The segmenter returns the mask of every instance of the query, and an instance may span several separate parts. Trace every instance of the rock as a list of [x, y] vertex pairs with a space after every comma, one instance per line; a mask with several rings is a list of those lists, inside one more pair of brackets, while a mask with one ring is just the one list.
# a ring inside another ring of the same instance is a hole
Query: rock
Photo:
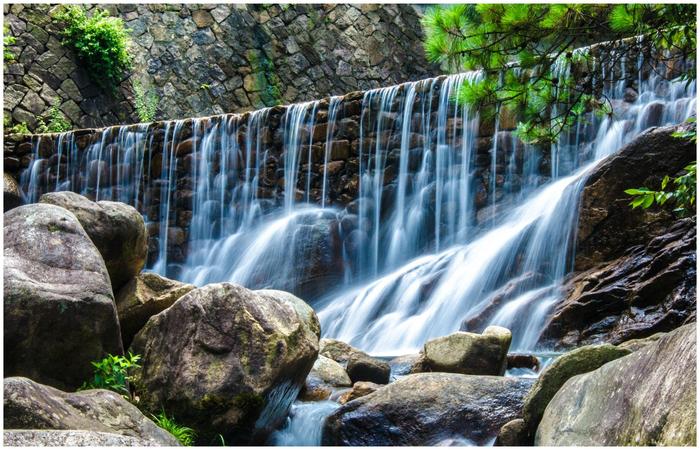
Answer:
[[668, 333], [662, 333], [660, 332], [646, 338], [629, 340], [617, 345], [618, 348], [628, 350], [632, 352], [639, 350], [657, 341]]
[[543, 371], [526, 397], [523, 409], [523, 417], [530, 430], [534, 432], [541, 419], [548, 404], [564, 383], [573, 376], [592, 371], [609, 362], [629, 354], [629, 350], [622, 349], [610, 344], [601, 344], [582, 347], [559, 356], [547, 367]]
[[135, 208], [124, 203], [107, 201], [93, 202], [78, 194], [66, 191], [45, 194], [40, 198], [40, 202], [60, 206], [74, 213], [87, 233], [99, 250], [103, 257], [111, 279], [113, 289], [117, 290], [140, 272], [146, 262], [147, 252], [147, 233], [143, 218]]
[[578, 271], [590, 269], [597, 264], [623, 256], [633, 245], [644, 245], [657, 236], [664, 234], [673, 220], [670, 208], [630, 209], [630, 197], [623, 192], [629, 188], [645, 186], [652, 189], [657, 189], [664, 175], [672, 176], [696, 159], [696, 145], [692, 142], [674, 137], [673, 132], [689, 129], [695, 125], [685, 125], [653, 128], [641, 134], [611, 157], [604, 160], [593, 170], [587, 180], [581, 196], [577, 237], [575, 267]]
[[56, 430], [84, 430], [94, 432], [114, 433], [119, 435], [132, 437], [152, 445], [172, 446], [179, 445], [176, 439], [141, 413], [138, 408], [130, 403], [117, 393], [101, 389], [88, 390], [74, 393], [69, 393], [20, 377], [4, 378], [4, 429]]
[[342, 395], [338, 399], [338, 403], [343, 404], [356, 399], [370, 394], [383, 387], [381, 385], [371, 382], [363, 381], [359, 381], [353, 384], [352, 389]]
[[194, 289], [194, 285], [183, 283], [163, 277], [155, 273], [146, 272], [138, 275], [121, 288], [116, 295], [115, 299], [121, 330], [121, 334], [124, 348], [128, 348], [135, 335], [147, 322], [150, 317], [157, 314], [171, 306], [177, 300], [185, 294]]
[[326, 419], [322, 441], [323, 445], [364, 446], [395, 445], [408, 446], [436, 444], [446, 439], [466, 439], [475, 445], [485, 445], [495, 437], [501, 426], [519, 415], [525, 394], [533, 380], [512, 378], [441, 373], [422, 373], [409, 375], [374, 392], [345, 404]]
[[496, 439], [493, 446], [506, 446], [510, 447], [521, 446], [532, 446], [534, 438], [533, 434], [529, 432], [525, 422], [523, 419], [518, 418], [511, 421], [502, 426]]
[[421, 353], [413, 354], [400, 356], [392, 359], [389, 363], [392, 372], [392, 376], [400, 376], [407, 375], [411, 373], [416, 373], [423, 372], [422, 367], [423, 358]]
[[21, 205], [23, 196], [18, 184], [13, 177], [3, 171], [4, 204], [3, 208], [4, 212], [6, 212]]
[[506, 369], [507, 361], [507, 352], [510, 345], [511, 336], [509, 330], [499, 327], [488, 327], [481, 335], [467, 332], [458, 332], [428, 341], [424, 346], [423, 353], [423, 370], [479, 375], [503, 375]]
[[108, 353], [119, 354], [123, 353], [116, 310], [108, 273], [100, 254], [74, 215], [61, 207], [45, 204], [30, 204], [13, 209], [4, 214], [4, 376], [25, 376], [39, 382], [61, 388], [75, 389], [91, 377], [93, 372], [92, 362], [100, 359]]
[[200, 442], [208, 442], [220, 433], [227, 443], [260, 442], [264, 435], [283, 421], [291, 404], [296, 398], [317, 357], [320, 326], [313, 310], [301, 300], [286, 292], [266, 290], [253, 292], [233, 283], [212, 284], [190, 291], [169, 308], [151, 318], [133, 340], [131, 352], [142, 355], [142, 368], [136, 372], [134, 383], [143, 406], [155, 410], [163, 408], [181, 424], [198, 430]]
[[331, 395], [334, 388], [351, 386], [352, 383], [345, 370], [340, 364], [322, 355], [319, 355], [310, 372], [300, 395], [301, 400], [310, 401], [327, 400]]
[[681, 325], [695, 320], [696, 302], [696, 218], [685, 218], [677, 221], [644, 246], [633, 247], [622, 257], [571, 277], [564, 286], [565, 297], [555, 308], [545, 325], [540, 338], [542, 345], [552, 348], [566, 348], [599, 342], [608, 342], [616, 344], [632, 339], [644, 338], [659, 332], [667, 332]]
[[356, 354], [360, 354], [367, 355], [367, 354], [353, 347], [348, 344], [338, 340], [326, 338], [320, 339], [319, 348], [319, 354], [327, 357], [343, 365], [346, 365], [351, 355]]
[[203, 28], [208, 27], [214, 23], [214, 20], [212, 16], [207, 10], [197, 9], [192, 11], [192, 18], [198, 28]]
[[696, 356], [697, 352], [695, 324], [690, 324], [662, 337], [655, 343], [624, 357], [606, 364], [594, 371], [572, 378], [566, 382], [549, 404], [542, 419], [535, 438], [535, 444], [545, 446], [621, 446], [625, 445], [646, 446], [695, 446], [697, 429], [696, 420]]
[[347, 363], [347, 373], [354, 384], [356, 381], [368, 381], [379, 384], [388, 384], [391, 371], [389, 364], [378, 359], [359, 353], [355, 353], [350, 356]]
[[[133, 437], [111, 433], [80, 430], [6, 430], [2, 432], [5, 446], [30, 447], [103, 447], [114, 446], [118, 447], [163, 446], [162, 444]], [[179, 444], [166, 444], [173, 446]]]
[[530, 369], [536, 372], [538, 372], [540, 368], [540, 363], [537, 357], [533, 355], [521, 354], [507, 354], [507, 369], [522, 368]]

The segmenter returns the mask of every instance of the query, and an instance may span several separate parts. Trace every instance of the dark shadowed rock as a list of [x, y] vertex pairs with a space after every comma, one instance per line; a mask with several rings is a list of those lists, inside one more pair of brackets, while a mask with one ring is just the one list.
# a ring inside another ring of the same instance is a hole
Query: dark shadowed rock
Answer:
[[142, 414], [140, 410], [115, 392], [100, 389], [69, 393], [19, 377], [4, 378], [4, 403], [3, 408], [5, 429], [56, 430], [83, 430], [95, 432], [114, 433], [135, 438], [156, 445], [170, 446], [179, 445], [175, 438]]
[[656, 342], [629, 355], [606, 364], [595, 371], [569, 379], [548, 405], [536, 434], [535, 444], [543, 446], [652, 446], [695, 446], [697, 430], [696, 417], [696, 356], [697, 352], [695, 324], [689, 324], [663, 337]]
[[4, 214], [4, 375], [9, 376], [25, 376], [37, 381], [64, 389], [75, 389], [92, 376], [93, 369], [90, 362], [101, 359], [106, 353], [122, 354], [122, 347], [118, 321], [108, 274], [100, 254], [74, 215], [61, 207], [45, 204], [23, 205]]
[[695, 320], [696, 308], [696, 223], [694, 217], [679, 220], [645, 246], [632, 247], [627, 254], [613, 261], [573, 276], [565, 285], [566, 298], [556, 306], [540, 337], [541, 342], [550, 347], [563, 348], [604, 341], [616, 344], [627, 340], [647, 337], [655, 333], [669, 331], [681, 325]]
[[130, 350], [143, 356], [142, 367], [136, 374], [135, 385], [143, 406], [155, 410], [163, 408], [180, 423], [198, 431], [201, 443], [210, 443], [220, 433], [228, 443], [260, 442], [264, 435], [283, 421], [291, 404], [297, 396], [318, 355], [319, 323], [313, 310], [301, 300], [288, 293], [279, 291], [251, 291], [237, 285], [223, 283], [209, 285], [191, 291], [166, 310], [152, 317], [134, 339]]
[[3, 177], [4, 199], [3, 208], [4, 212], [6, 212], [21, 205], [23, 196], [18, 184], [12, 176], [4, 172], [3, 173]]
[[164, 444], [134, 437], [111, 433], [80, 430], [6, 430], [2, 432], [5, 446], [30, 447], [122, 447], [160, 446], [169, 445], [173, 446], [179, 444]]
[[441, 373], [423, 373], [409, 375], [374, 392], [347, 403], [327, 418], [323, 430], [323, 445], [361, 446], [370, 445], [432, 445], [448, 439], [465, 439], [476, 445], [484, 445], [494, 438], [505, 423], [519, 416], [524, 397], [533, 380], [512, 378]]
[[523, 354], [507, 354], [507, 369], [523, 368], [530, 369], [536, 372], [539, 371], [540, 363], [537, 357], [533, 355]]
[[114, 291], [118, 289], [140, 272], [146, 262], [147, 252], [147, 233], [143, 218], [135, 208], [124, 203], [107, 201], [94, 202], [76, 193], [66, 191], [45, 194], [40, 198], [40, 202], [60, 206], [74, 213], [90, 238], [100, 251], [107, 267]]
[[384, 361], [359, 353], [354, 353], [348, 360], [346, 370], [352, 382], [363, 381], [368, 381], [379, 384], [388, 384], [391, 371], [389, 364]]
[[195, 288], [193, 285], [171, 280], [154, 273], [147, 272], [140, 274], [131, 280], [116, 293], [115, 300], [120, 323], [122, 340], [125, 348], [129, 347], [134, 336], [147, 322], [150, 317], [166, 309], [182, 296]]
[[533, 446], [534, 434], [529, 431], [523, 419], [518, 418], [511, 421], [502, 426], [494, 443], [494, 446], [507, 446], [511, 447], [516, 446]]

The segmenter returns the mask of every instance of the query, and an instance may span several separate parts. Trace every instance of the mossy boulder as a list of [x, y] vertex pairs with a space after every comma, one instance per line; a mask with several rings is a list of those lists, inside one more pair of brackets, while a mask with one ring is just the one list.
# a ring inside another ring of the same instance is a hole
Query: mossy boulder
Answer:
[[121, 330], [122, 340], [125, 348], [128, 348], [137, 332], [145, 325], [150, 317], [161, 312], [174, 304], [176, 300], [195, 288], [194, 285], [183, 283], [163, 277], [155, 273], [146, 272], [140, 274], [133, 278], [116, 293], [115, 299]]
[[284, 420], [290, 405], [296, 398], [317, 357], [320, 326], [316, 315], [305, 302], [284, 291], [252, 291], [235, 284], [219, 283], [192, 290], [167, 309], [152, 317], [133, 340], [131, 351], [142, 355], [142, 368], [137, 371], [134, 383], [143, 406], [152, 410], [166, 409], [180, 423], [198, 431], [200, 444], [214, 444], [220, 433], [229, 444], [262, 443], [267, 434]]
[[591, 372], [569, 379], [553, 398], [546, 409], [535, 436], [535, 446], [697, 446], [696, 399], [696, 327], [694, 323], [682, 327], [660, 338], [655, 342], [629, 355], [610, 362]]
[[541, 419], [547, 405], [567, 380], [576, 375], [592, 371], [609, 362], [629, 354], [629, 350], [619, 348], [609, 343], [585, 346], [566, 353], [558, 357], [541, 373], [532, 389], [527, 395], [523, 409], [523, 417], [528, 426], [530, 431], [534, 432]]
[[44, 194], [40, 199], [40, 203], [47, 203], [62, 207], [72, 212], [76, 217], [102, 255], [110, 277], [113, 289], [117, 290], [139, 273], [146, 263], [147, 253], [147, 232], [143, 218], [135, 208], [124, 203], [107, 201], [94, 202], [74, 192], [64, 191]]
[[486, 328], [482, 334], [467, 332], [458, 332], [428, 341], [423, 347], [422, 370], [429, 371], [457, 373], [479, 375], [504, 375], [507, 364], [507, 355], [512, 336], [510, 331], [501, 327], [490, 326]]
[[25, 376], [39, 382], [63, 389], [75, 389], [92, 376], [93, 370], [91, 362], [101, 359], [106, 353], [119, 354], [123, 352], [118, 321], [109, 276], [101, 255], [73, 213], [63, 208], [47, 204], [31, 204], [18, 207], [4, 214], [4, 376]]

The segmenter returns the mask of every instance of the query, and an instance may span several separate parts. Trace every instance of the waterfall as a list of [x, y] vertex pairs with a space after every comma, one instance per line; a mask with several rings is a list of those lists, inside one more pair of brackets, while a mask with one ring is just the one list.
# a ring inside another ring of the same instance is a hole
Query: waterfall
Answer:
[[[311, 302], [319, 314], [324, 336], [338, 338], [374, 354], [394, 355], [416, 351], [428, 339], [461, 329], [478, 330], [492, 323], [512, 328], [514, 349], [533, 350], [546, 317], [561, 297], [561, 280], [572, 267], [579, 195], [591, 168], [648, 127], [680, 122], [695, 112], [695, 83], [668, 82], [653, 72], [643, 77], [643, 56], [634, 61], [618, 60], [623, 68], [601, 65], [594, 70], [606, 97], [617, 103], [616, 114], [600, 118], [591, 114], [545, 149], [520, 143], [500, 114], [494, 129], [482, 130], [479, 112], [454, 102], [465, 83], [480, 79], [478, 71], [406, 83], [345, 96], [230, 115], [106, 128], [93, 133], [67, 132], [56, 137], [34, 136], [31, 143], [31, 162], [19, 179], [28, 201], [36, 202], [44, 191], [73, 190], [96, 200], [119, 200], [133, 205], [142, 213], [150, 233], [148, 269], [198, 285], [229, 280], [253, 288], [277, 288], [291, 291]], [[554, 73], [564, 77], [571, 69], [563, 58], [554, 65]], [[604, 82], [616, 69], [634, 81]], [[636, 85], [637, 99], [623, 103], [627, 87]], [[349, 117], [357, 129], [347, 131]]]

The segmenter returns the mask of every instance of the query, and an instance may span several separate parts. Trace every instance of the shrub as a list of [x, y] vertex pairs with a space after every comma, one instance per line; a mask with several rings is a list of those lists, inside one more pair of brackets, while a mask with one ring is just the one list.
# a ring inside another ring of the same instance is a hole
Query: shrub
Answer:
[[132, 86], [134, 93], [134, 100], [137, 114], [141, 122], [152, 122], [156, 116], [158, 104], [158, 98], [154, 90], [146, 87], [138, 80], [132, 80]]
[[[67, 131], [72, 128], [71, 124], [59, 109], [57, 101], [48, 111], [48, 113], [43, 117], [38, 118], [39, 125], [36, 130], [39, 133], [59, 133]], [[48, 123], [44, 120], [48, 118]]]
[[152, 415], [154, 422], [160, 427], [172, 434], [182, 445], [187, 446], [192, 445], [196, 437], [196, 433], [193, 429], [179, 425], [175, 422], [173, 418], [169, 418], [163, 410], [157, 415]]
[[4, 60], [6, 63], [11, 62], [15, 60], [15, 55], [11, 51], [6, 48], [16, 43], [16, 38], [9, 34], [10, 30], [8, 26], [4, 26], [3, 31], [3, 50]]
[[79, 390], [90, 389], [108, 389], [123, 395], [127, 399], [131, 400], [131, 396], [128, 383], [132, 378], [132, 371], [141, 366], [137, 363], [141, 359], [140, 355], [133, 355], [130, 351], [128, 356], [117, 356], [109, 354], [101, 360], [96, 362], [91, 362], [95, 369], [93, 379], [89, 382], [84, 383]]
[[20, 135], [31, 134], [26, 123], [22, 121], [22, 123], [15, 124], [14, 126], [9, 126], [9, 124], [6, 124], [7, 129], [7, 133], [5, 134], [18, 134]]
[[131, 57], [128, 53], [129, 39], [129, 31], [120, 18], [110, 17], [107, 11], [96, 8], [91, 17], [87, 16], [84, 7], [77, 5], [66, 5], [55, 13], [54, 18], [66, 24], [63, 34], [63, 44], [71, 48], [75, 51], [78, 58], [84, 65], [90, 77], [98, 84], [104, 88], [113, 88], [119, 84], [124, 74], [131, 66]]

